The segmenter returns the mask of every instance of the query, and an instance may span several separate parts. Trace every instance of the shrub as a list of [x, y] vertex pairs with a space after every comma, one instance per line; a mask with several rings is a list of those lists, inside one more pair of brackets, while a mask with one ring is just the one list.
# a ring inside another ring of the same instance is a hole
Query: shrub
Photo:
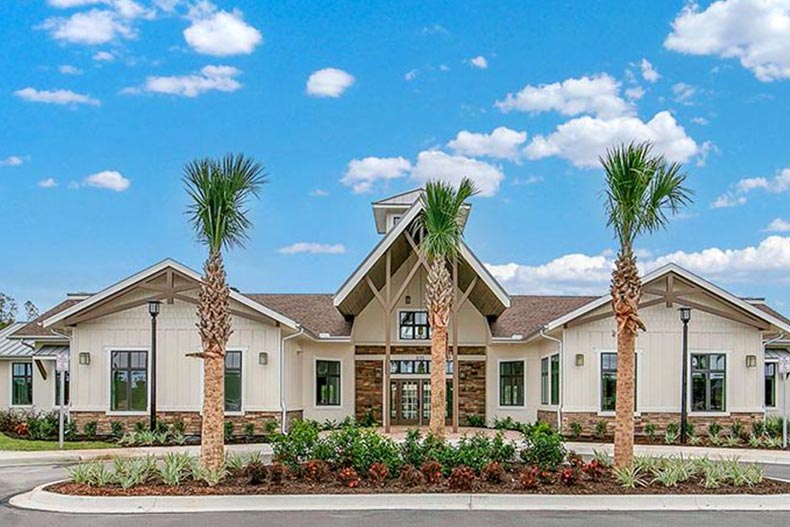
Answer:
[[507, 430], [516, 431], [520, 432], [525, 433], [529, 430], [530, 426], [526, 424], [516, 421], [510, 416], [503, 418], [494, 418], [494, 428], [498, 430]]
[[607, 420], [600, 419], [602, 420], [597, 421], [595, 428], [595, 432], [594, 434], [597, 439], [602, 439], [606, 437], [608, 428]]
[[359, 421], [358, 423], [360, 427], [369, 428], [373, 428], [377, 426], [378, 422], [375, 417], [372, 410], [368, 410]]
[[85, 423], [83, 432], [86, 437], [90, 439], [95, 439], [97, 435], [97, 429], [98, 425], [96, 421], [90, 421]]
[[328, 463], [319, 459], [314, 459], [305, 463], [302, 467], [302, 474], [311, 481], [318, 482], [322, 482], [329, 478], [330, 470]]
[[605, 468], [611, 468], [613, 461], [611, 455], [604, 451], [593, 450], [593, 459], [599, 463], [599, 464]]
[[140, 433], [144, 432], [148, 430], [148, 425], [146, 422], [142, 421], [136, 421], [134, 425], [134, 431], [138, 433]]
[[565, 460], [565, 449], [563, 445], [561, 436], [544, 423], [541, 423], [533, 427], [525, 437], [526, 446], [520, 453], [522, 459], [529, 465], [537, 466], [545, 470], [555, 470]]
[[195, 461], [187, 454], [167, 453], [163, 460], [163, 464], [158, 468], [158, 473], [163, 483], [167, 485], [174, 486], [179, 486], [189, 472]]
[[386, 464], [382, 463], [373, 463], [370, 467], [368, 474], [371, 481], [378, 485], [383, 484], [389, 475], [389, 469]]
[[250, 485], [259, 485], [265, 482], [267, 475], [267, 470], [264, 464], [259, 461], [252, 461], [245, 466], [244, 473]]
[[576, 470], [572, 467], [568, 467], [561, 470], [559, 474], [559, 478], [562, 483], [567, 486], [571, 486], [576, 482], [578, 474]]
[[677, 431], [673, 429], [668, 426], [665, 432], [664, 440], [667, 445], [674, 444], [678, 439], [679, 435]]
[[77, 437], [77, 428], [76, 423], [72, 420], [67, 420], [64, 426], [64, 439], [67, 441], [74, 441]]
[[487, 482], [497, 484], [503, 482], [506, 477], [506, 471], [498, 461], [492, 461], [485, 465], [481, 471], [481, 479]]
[[57, 437], [58, 431], [58, 415], [54, 412], [49, 413], [44, 413], [37, 415], [32, 414], [27, 417], [28, 434], [31, 439], [38, 440], [47, 440]]
[[400, 467], [400, 446], [390, 438], [377, 433], [373, 430], [348, 426], [331, 433], [318, 443], [321, 455], [314, 456], [320, 458], [326, 455], [331, 456], [330, 462], [337, 467], [352, 467], [359, 473], [366, 474], [373, 463], [385, 463], [391, 471], [396, 472]]
[[428, 461], [422, 464], [420, 469], [427, 482], [430, 484], [436, 484], [441, 482], [442, 476], [442, 466], [439, 462], [435, 461]]
[[29, 430], [27, 422], [20, 422], [15, 425], [13, 431], [16, 435], [23, 438], [29, 436]]
[[708, 433], [709, 437], [717, 437], [721, 434], [722, 429], [721, 425], [714, 421], [708, 427]]
[[273, 462], [269, 469], [269, 473], [270, 481], [274, 484], [280, 484], [287, 478], [288, 474], [288, 466], [278, 462]]
[[288, 466], [294, 468], [305, 461], [311, 458], [321, 456], [314, 456], [312, 451], [319, 438], [319, 432], [316, 426], [308, 421], [297, 420], [292, 423], [290, 430], [287, 434], [275, 434], [273, 438], [273, 448], [275, 460]]
[[625, 488], [635, 488], [638, 486], [645, 486], [648, 484], [642, 476], [641, 469], [635, 466], [628, 467], [614, 468], [613, 471], [615, 478], [620, 485]]
[[253, 422], [247, 422], [244, 426], [244, 437], [247, 442], [252, 442], [254, 438], [255, 432], [255, 426]]
[[0, 432], [11, 433], [15, 433], [15, 430], [18, 424], [24, 422], [23, 414], [19, 412], [11, 410], [7, 410], [5, 411], [0, 411]]
[[172, 422], [171, 429], [171, 433], [175, 435], [185, 435], [186, 431], [186, 426], [184, 420], [179, 419]]
[[425, 478], [422, 472], [412, 465], [407, 465], [400, 471], [399, 480], [405, 487], [414, 487], [422, 485], [425, 483]]
[[468, 415], [466, 418], [466, 423], [468, 427], [479, 428], [486, 428], [486, 421], [484, 417], [479, 415]]
[[744, 434], [744, 427], [742, 423], [738, 421], [734, 421], [731, 426], [731, 436], [733, 437], [742, 438]]
[[474, 485], [475, 477], [475, 471], [469, 467], [459, 466], [452, 469], [448, 482], [449, 489], [463, 491], [471, 491]]
[[572, 468], [576, 469], [580, 469], [584, 465], [584, 461], [582, 456], [573, 451], [569, 451], [567, 454], [566, 459], [568, 463]]
[[360, 479], [355, 469], [351, 467], [347, 467], [340, 470], [338, 474], [338, 478], [342, 484], [350, 488], [354, 488], [359, 487]]
[[233, 422], [228, 420], [224, 422], [224, 439], [227, 443], [229, 441], [233, 438], [234, 432], [234, 424]]
[[591, 481], [598, 481], [604, 476], [606, 469], [597, 459], [594, 459], [584, 465], [582, 469], [582, 473]]
[[524, 468], [519, 472], [518, 479], [518, 484], [520, 488], [525, 490], [532, 489], [536, 488], [539, 483], [538, 477], [540, 473], [540, 468], [536, 466]]
[[644, 425], [644, 431], [646, 436], [650, 442], [654, 442], [656, 438], [656, 428], [654, 424], [649, 422]]
[[277, 432], [278, 428], [278, 423], [276, 419], [271, 419], [266, 421], [265, 422], [263, 427], [265, 436], [272, 436]]
[[122, 421], [111, 421], [111, 436], [116, 440], [121, 439], [124, 435], [125, 431], [125, 427]]
[[582, 425], [575, 421], [570, 423], [570, 427], [571, 435], [572, 438], [577, 439], [582, 435]]
[[752, 431], [753, 435], [758, 437], [763, 436], [766, 432], [766, 427], [765, 422], [757, 420], [752, 423]]

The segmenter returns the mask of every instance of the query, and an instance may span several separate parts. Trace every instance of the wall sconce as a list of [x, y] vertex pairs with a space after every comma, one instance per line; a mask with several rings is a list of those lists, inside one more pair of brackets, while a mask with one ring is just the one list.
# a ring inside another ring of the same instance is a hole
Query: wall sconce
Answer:
[[584, 366], [584, 355], [580, 353], [579, 353], [575, 355], [575, 365], [579, 367]]
[[410, 305], [411, 303], [411, 296], [407, 294], [405, 297], [405, 303], [406, 305]]
[[756, 367], [757, 365], [757, 356], [755, 355], [747, 355], [746, 358], [746, 367], [749, 368]]
[[79, 355], [79, 364], [82, 365], [90, 365], [90, 353], [86, 352], [80, 352]]
[[266, 352], [260, 352], [258, 356], [258, 361], [259, 365], [267, 365], [268, 363], [268, 353]]

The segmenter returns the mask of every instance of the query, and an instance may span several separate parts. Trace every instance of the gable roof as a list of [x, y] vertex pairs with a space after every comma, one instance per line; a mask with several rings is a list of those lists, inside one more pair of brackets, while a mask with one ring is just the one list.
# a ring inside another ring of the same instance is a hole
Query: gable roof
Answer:
[[532, 295], [512, 295], [511, 300], [511, 307], [506, 310], [490, 325], [492, 337], [496, 339], [508, 339], [521, 340], [540, 331], [545, 326], [559, 317], [575, 310], [597, 299], [597, 297], [589, 296], [554, 296]]
[[15, 322], [0, 330], [0, 358], [17, 357], [30, 357], [34, 352], [34, 348], [30, 345], [26, 344], [22, 340], [8, 338], [14, 333], [26, 325], [24, 322]]
[[[129, 288], [133, 287], [148, 278], [156, 275], [169, 268], [174, 270], [197, 282], [203, 281], [201, 275], [190, 268], [172, 259], [166, 259], [122, 280], [99, 292], [43, 320], [43, 327], [48, 328], [65, 319], [83, 311]], [[291, 329], [297, 329], [298, 325], [295, 321], [267, 307], [236, 291], [231, 289], [230, 298], [235, 301]]]
[[333, 337], [351, 337], [352, 321], [346, 319], [334, 305], [332, 301], [333, 295], [329, 294], [244, 294], [249, 298], [278, 312], [296, 321], [308, 331], [320, 338]]
[[44, 327], [44, 321], [74, 306], [86, 298], [83, 296], [70, 296], [58, 304], [43, 313], [35, 319], [26, 323], [22, 323], [21, 326], [9, 337], [17, 339], [28, 338], [33, 339], [64, 338], [55, 333], [49, 328]]

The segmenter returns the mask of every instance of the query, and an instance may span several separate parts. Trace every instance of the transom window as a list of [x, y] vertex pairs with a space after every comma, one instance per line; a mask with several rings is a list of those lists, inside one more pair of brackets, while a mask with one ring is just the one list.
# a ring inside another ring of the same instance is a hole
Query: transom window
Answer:
[[[615, 411], [616, 405], [617, 354], [617, 352], [603, 352], [600, 357], [600, 367], [601, 411], [606, 412]], [[635, 356], [634, 396], [634, 406], [636, 411], [637, 405], [638, 361]]]
[[772, 408], [776, 406], [776, 380], [777, 364], [774, 362], [766, 362], [764, 366], [764, 401], [765, 407]]
[[111, 352], [111, 411], [134, 411], [141, 412], [147, 410], [148, 398], [148, 386], [147, 351], [138, 351], [120, 350]]
[[399, 316], [399, 332], [401, 340], [426, 340], [430, 339], [430, 328], [428, 322], [428, 315], [427, 311], [415, 310], [413, 311], [400, 311]]
[[225, 372], [224, 376], [225, 384], [225, 412], [242, 412], [242, 352], [238, 350], [232, 350], [225, 353]]
[[[421, 359], [417, 360], [409, 359], [398, 359], [390, 361], [390, 374], [396, 374], [407, 375], [411, 374], [418, 375], [430, 374], [431, 368], [431, 361]], [[453, 362], [449, 359], [446, 363], [446, 374], [453, 374]]]
[[316, 406], [340, 406], [341, 402], [341, 362], [328, 360], [316, 360]]
[[499, 363], [499, 380], [500, 384], [499, 389], [499, 402], [500, 406], [524, 406], [524, 360], [519, 361], [503, 361]]
[[708, 354], [691, 354], [691, 372], [692, 398], [691, 407], [693, 411], [712, 412], [723, 412], [726, 408], [726, 354], [706, 353]]
[[12, 405], [17, 406], [28, 406], [33, 404], [33, 394], [32, 363], [28, 362], [24, 363], [12, 363]]

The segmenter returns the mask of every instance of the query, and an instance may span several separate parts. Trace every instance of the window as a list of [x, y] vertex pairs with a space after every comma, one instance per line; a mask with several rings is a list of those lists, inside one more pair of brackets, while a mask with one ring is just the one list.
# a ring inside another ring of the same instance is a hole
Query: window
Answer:
[[401, 340], [426, 340], [430, 339], [430, 329], [428, 323], [428, 316], [427, 311], [401, 311], [399, 315], [399, 328]]
[[[390, 374], [412, 375], [425, 375], [430, 374], [431, 368], [431, 361], [427, 360], [399, 359], [390, 361]], [[446, 375], [453, 375], [453, 363], [451, 359], [446, 362]]]
[[226, 351], [225, 356], [225, 373], [224, 377], [225, 387], [225, 412], [242, 412], [242, 352], [237, 350], [233, 351]]
[[560, 385], [560, 369], [559, 354], [551, 356], [551, 405], [559, 405]]
[[691, 372], [692, 400], [691, 407], [693, 411], [708, 412], [725, 412], [726, 404], [725, 396], [726, 392], [726, 356], [722, 354], [691, 354]]
[[499, 363], [499, 374], [500, 378], [499, 395], [499, 402], [500, 406], [524, 406], [524, 361], [504, 361]]
[[32, 376], [32, 363], [27, 362], [25, 363], [12, 363], [12, 405], [17, 406], [28, 406], [33, 404], [33, 400], [32, 391], [33, 387]]
[[[606, 352], [601, 354], [600, 358], [601, 376], [600, 380], [601, 392], [601, 412], [611, 412], [615, 411], [616, 405], [616, 389], [617, 367], [617, 352]], [[634, 409], [636, 412], [637, 404], [638, 360], [635, 356], [634, 395]]]
[[777, 364], [774, 362], [766, 362], [764, 366], [764, 403], [765, 407], [771, 408], [776, 406], [776, 369]]
[[148, 403], [148, 388], [147, 351], [111, 351], [111, 411], [129, 411], [142, 412], [146, 411]]
[[541, 360], [541, 404], [545, 405], [549, 404], [549, 358], [547, 357]]
[[316, 360], [316, 406], [340, 406], [341, 397], [341, 361]]
[[[68, 371], [65, 372], [64, 385], [65, 388], [64, 393], [65, 397], [64, 400], [64, 404], [67, 405], [70, 403], [70, 375]], [[61, 373], [56, 371], [55, 374], [55, 406], [60, 406], [60, 379]]]

